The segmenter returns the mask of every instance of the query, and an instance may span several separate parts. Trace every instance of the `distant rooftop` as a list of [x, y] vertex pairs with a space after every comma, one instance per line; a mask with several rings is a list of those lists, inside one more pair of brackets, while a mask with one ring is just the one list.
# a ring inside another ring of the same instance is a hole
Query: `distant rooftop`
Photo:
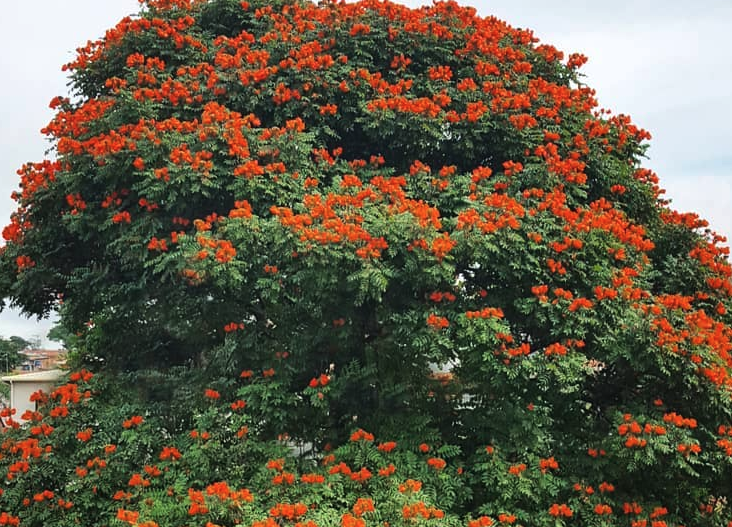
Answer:
[[56, 356], [60, 355], [64, 355], [68, 352], [63, 349], [57, 349], [53, 350], [47, 349], [26, 349], [19, 352], [20, 353], [27, 356], [38, 355]]

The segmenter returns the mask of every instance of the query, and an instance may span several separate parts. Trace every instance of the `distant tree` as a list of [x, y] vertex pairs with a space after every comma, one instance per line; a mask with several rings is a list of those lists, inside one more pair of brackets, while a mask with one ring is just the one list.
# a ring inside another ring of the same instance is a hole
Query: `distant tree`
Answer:
[[[28, 525], [112, 525], [116, 513], [131, 525], [309, 525], [471, 525], [722, 526], [732, 519], [732, 270], [719, 240], [696, 215], [675, 212], [663, 198], [656, 175], [641, 166], [649, 135], [624, 116], [602, 111], [578, 71], [585, 59], [537, 42], [533, 34], [447, 1], [417, 10], [378, 0], [351, 2], [147, 0], [139, 17], [124, 19], [101, 40], [85, 46], [71, 65], [73, 96], [52, 101], [57, 114], [46, 128], [57, 158], [23, 166], [15, 213], [0, 260], [0, 294], [28, 313], [44, 314], [58, 307], [63, 326], [78, 337], [77, 364], [103, 372], [55, 391], [27, 430], [16, 432], [0, 459], [11, 471], [0, 504]], [[254, 505], [231, 503], [231, 488], [263, 489]], [[66, 516], [44, 490], [76, 503], [78, 516]], [[121, 423], [122, 408], [150, 420], [141, 430]], [[377, 511], [365, 521], [355, 503], [373, 497]], [[105, 471], [100, 462], [107, 442], [118, 444]], [[160, 458], [167, 443], [180, 451], [182, 461]], [[303, 448], [302, 456], [278, 454], [284, 446]]]
[[0, 336], [0, 368], [7, 372], [13, 369], [21, 363], [24, 359], [20, 352], [30, 347], [30, 342], [21, 337], [16, 336], [12, 336], [6, 339]]
[[58, 323], [51, 327], [51, 328], [47, 334], [47, 339], [51, 341], [59, 343], [67, 350], [71, 351], [75, 347], [75, 343], [77, 339], [76, 335], [69, 331], [61, 324]]

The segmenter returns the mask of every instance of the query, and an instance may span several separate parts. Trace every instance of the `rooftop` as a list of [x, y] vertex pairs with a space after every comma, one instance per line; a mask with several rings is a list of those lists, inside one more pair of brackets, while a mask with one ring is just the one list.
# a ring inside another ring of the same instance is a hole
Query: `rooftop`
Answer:
[[0, 377], [0, 381], [8, 383], [19, 382], [54, 382], [60, 379], [64, 375], [64, 371], [57, 369], [42, 371]]

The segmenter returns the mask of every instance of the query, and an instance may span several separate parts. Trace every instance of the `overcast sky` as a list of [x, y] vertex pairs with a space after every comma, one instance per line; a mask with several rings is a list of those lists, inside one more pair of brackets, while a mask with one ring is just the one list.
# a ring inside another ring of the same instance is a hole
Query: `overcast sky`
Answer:
[[[581, 52], [591, 59], [583, 69], [588, 84], [596, 89], [601, 106], [631, 116], [636, 124], [650, 131], [653, 136], [646, 166], [657, 172], [677, 210], [697, 212], [709, 220], [714, 231], [732, 236], [732, 64], [732, 46], [728, 43], [732, 28], [732, 3], [728, 0], [702, 0], [692, 3], [687, 0], [617, 0], [609, 2], [594, 0], [565, 0], [556, 3], [543, 0], [463, 1], [484, 16], [495, 15], [516, 27], [531, 28], [539, 39], [568, 53]], [[41, 160], [48, 145], [38, 131], [52, 118], [47, 104], [54, 95], [66, 94], [66, 80], [59, 67], [73, 58], [75, 49], [90, 39], [95, 39], [124, 16], [138, 11], [138, 0], [28, 0], [4, 3], [0, 26], [0, 69], [5, 80], [0, 85], [0, 222], [5, 225], [14, 206], [9, 196], [19, 181], [15, 172], [24, 162]], [[47, 321], [40, 324], [9, 311], [0, 314], [0, 336], [45, 336], [51, 324]], [[403, 2], [414, 7], [424, 2], [410, 0]]]

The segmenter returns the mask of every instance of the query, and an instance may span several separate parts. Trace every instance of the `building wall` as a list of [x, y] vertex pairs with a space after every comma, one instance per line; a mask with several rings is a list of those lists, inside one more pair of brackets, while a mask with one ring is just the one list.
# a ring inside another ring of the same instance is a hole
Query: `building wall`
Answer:
[[20, 353], [26, 358], [19, 366], [18, 370], [25, 372], [40, 371], [45, 370], [54, 369], [65, 363], [66, 357], [66, 350], [25, 350]]
[[20, 421], [20, 416], [27, 410], [35, 410], [35, 402], [31, 402], [30, 398], [33, 393], [41, 389], [48, 392], [53, 388], [54, 384], [50, 382], [38, 381], [36, 382], [13, 382], [11, 385], [11, 407], [16, 409], [15, 419]]

